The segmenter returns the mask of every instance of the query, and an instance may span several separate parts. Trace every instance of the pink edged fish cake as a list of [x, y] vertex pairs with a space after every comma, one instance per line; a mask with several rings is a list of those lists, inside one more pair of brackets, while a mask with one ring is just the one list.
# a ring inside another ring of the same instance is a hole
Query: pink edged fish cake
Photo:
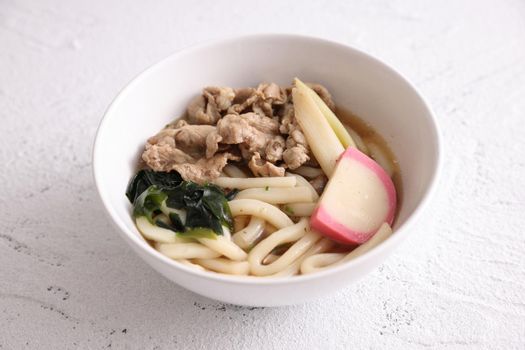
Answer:
[[395, 187], [390, 177], [375, 161], [355, 148], [349, 147], [340, 157], [337, 166], [324, 191], [311, 217], [310, 222], [311, 227], [320, 233], [334, 240], [344, 244], [362, 244], [371, 238], [384, 222], [392, 224], [396, 209], [397, 200]]

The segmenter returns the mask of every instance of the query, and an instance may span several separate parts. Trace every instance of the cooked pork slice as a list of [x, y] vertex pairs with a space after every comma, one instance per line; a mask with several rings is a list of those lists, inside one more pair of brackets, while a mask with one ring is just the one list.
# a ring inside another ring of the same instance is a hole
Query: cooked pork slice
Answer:
[[235, 96], [235, 93], [233, 89], [228, 87], [208, 87], [203, 90], [203, 94], [196, 97], [189, 103], [187, 110], [187, 119], [190, 124], [205, 124], [214, 125], [221, 116], [220, 112], [229, 108]]
[[279, 131], [283, 134], [288, 134], [291, 132], [292, 128], [295, 128], [296, 124], [293, 104], [290, 102], [285, 103], [280, 110], [281, 124], [279, 127]]
[[[156, 171], [166, 171], [177, 170], [185, 180], [189, 180], [201, 183], [212, 179], [219, 176], [222, 169], [226, 164], [228, 159], [240, 160], [240, 157], [234, 155], [228, 152], [215, 154], [217, 148], [212, 152], [209, 151], [207, 142], [208, 136], [214, 133], [216, 128], [208, 125], [186, 125], [176, 129], [163, 129], [156, 135], [149, 139], [142, 154], [142, 158], [150, 168]], [[208, 153], [210, 157], [204, 157]]]
[[240, 114], [247, 110], [251, 110], [253, 104], [259, 99], [259, 95], [256, 89], [252, 88], [242, 88], [235, 90], [236, 95], [232, 105], [227, 111], [227, 114]]
[[190, 124], [206, 124], [213, 125], [220, 118], [220, 114], [215, 105], [211, 103], [208, 103], [206, 99], [203, 95], [199, 95], [190, 101], [187, 110], [187, 119]]
[[221, 143], [230, 144], [240, 144], [244, 154], [250, 155], [257, 152], [265, 156], [265, 149], [268, 143], [273, 140], [280, 137], [278, 134], [278, 129], [279, 123], [273, 119], [261, 116], [255, 113], [246, 113], [241, 115], [229, 114], [223, 117], [217, 124], [217, 132], [221, 137]]
[[257, 100], [252, 106], [252, 111], [257, 114], [261, 116], [272, 118], [274, 115], [273, 109], [271, 101]]
[[240, 116], [244, 118], [248, 121], [250, 126], [255, 128], [260, 131], [266, 133], [271, 133], [276, 134], [278, 133], [279, 123], [277, 120], [256, 114], [257, 113], [247, 113]]
[[226, 165], [229, 160], [237, 161], [241, 158], [228, 152], [216, 154], [210, 158], [201, 158], [194, 163], [190, 163], [174, 164], [172, 169], [180, 173], [183, 179], [187, 181], [192, 181], [201, 184], [205, 183], [220, 176], [222, 170]]
[[258, 131], [251, 127], [247, 117], [244, 115], [228, 114], [218, 121], [217, 126], [217, 133], [221, 138], [221, 142], [229, 144], [239, 144], [245, 141], [246, 139], [253, 138], [253, 134]]
[[222, 141], [222, 137], [217, 133], [217, 130], [215, 130], [209, 134], [208, 135], [206, 139], [206, 158], [211, 158], [219, 149], [219, 142]]
[[235, 97], [235, 92], [232, 88], [228, 87], [207, 87], [203, 90], [203, 94], [208, 98], [208, 101], [212, 100], [219, 111], [225, 111], [231, 106], [233, 101]]
[[280, 123], [279, 130], [281, 134], [288, 134], [286, 141], [286, 147], [283, 153], [283, 159], [289, 169], [295, 169], [307, 162], [311, 160], [311, 157], [308, 144], [299, 124], [297, 122], [295, 118], [295, 113], [292, 101], [291, 100], [291, 96], [288, 96], [287, 102], [279, 109]]
[[232, 105], [228, 110], [228, 114], [240, 114], [248, 112], [253, 112], [265, 117], [273, 117], [275, 108], [276, 107], [286, 102], [287, 97], [286, 91], [274, 83], [261, 83], [256, 89], [250, 88], [244, 88], [235, 90], [236, 95]]
[[261, 83], [257, 88], [257, 92], [259, 99], [253, 103], [252, 110], [256, 113], [262, 116], [270, 117], [270, 118], [274, 117], [274, 110], [278, 107], [286, 102], [287, 96], [285, 90], [281, 88], [275, 83]]
[[309, 160], [308, 152], [302, 145], [298, 145], [287, 149], [283, 153], [283, 159], [289, 169], [295, 169], [299, 167]]
[[208, 135], [217, 129], [213, 126], [205, 125], [187, 125], [178, 129], [174, 136], [176, 147], [181, 150], [195, 158], [202, 156], [206, 150], [207, 146], [206, 140]]
[[264, 100], [271, 100], [273, 104], [282, 104], [286, 102], [287, 96], [285, 90], [280, 87], [274, 83], [263, 83], [258, 86], [257, 90], [261, 91]]
[[253, 155], [248, 164], [250, 169], [255, 176], [266, 177], [278, 177], [276, 176], [282, 177], [285, 173], [285, 168], [277, 166], [265, 160], [261, 159], [261, 155], [257, 152], [253, 154]]
[[265, 156], [267, 160], [273, 163], [282, 160], [285, 147], [285, 141], [283, 137], [281, 136], [275, 136], [275, 137], [269, 140], [266, 146], [265, 151]]
[[180, 128], [184, 126], [189, 125], [187, 121], [183, 119], [179, 119], [175, 122], [174, 127], [175, 128]]
[[161, 145], [166, 144], [175, 146], [175, 135], [177, 134], [178, 130], [173, 128], [164, 128], [155, 135], [151, 137], [147, 140], [147, 146], [148, 144], [152, 145], [157, 144]]
[[256, 94], [256, 89], [251, 87], [246, 87], [248, 88], [243, 88], [235, 89], [235, 97], [233, 101], [233, 104], [241, 104], [247, 101]]
[[193, 163], [197, 160], [175, 147], [167, 143], [162, 143], [154, 144], [146, 143], [145, 150], [142, 155], [142, 158], [149, 167], [155, 171], [168, 171], [172, 170], [174, 165], [185, 163]]
[[166, 125], [165, 129], [177, 129], [187, 125], [189, 125], [187, 121], [183, 119], [177, 119], [172, 122]]
[[308, 149], [308, 144], [306, 140], [306, 138], [303, 133], [299, 126], [297, 125], [289, 134], [286, 145], [288, 146], [286, 147], [292, 147], [297, 145], [301, 145]]
[[309, 152], [309, 148], [305, 137], [303, 133], [300, 129], [298, 125], [291, 125], [292, 130], [289, 135], [286, 141], [286, 148], [283, 154], [283, 159], [289, 169], [295, 169], [302, 165], [306, 162], [310, 160]]

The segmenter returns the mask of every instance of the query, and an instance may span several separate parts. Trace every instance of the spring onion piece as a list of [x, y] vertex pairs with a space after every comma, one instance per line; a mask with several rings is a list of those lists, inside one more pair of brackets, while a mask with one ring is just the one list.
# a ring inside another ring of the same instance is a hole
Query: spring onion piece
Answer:
[[330, 178], [335, 168], [339, 156], [344, 152], [344, 148], [334, 131], [308, 91], [305, 85], [298, 84], [292, 91], [296, 119], [300, 126], [310, 147], [312, 152], [326, 175]]
[[317, 106], [320, 110], [337, 136], [339, 140], [342, 144], [345, 149], [350, 146], [355, 148], [356, 144], [344, 126], [334, 113], [326, 104], [316, 92], [301, 81], [297, 78], [294, 79], [295, 86], [300, 87], [307, 91], [312, 97]]

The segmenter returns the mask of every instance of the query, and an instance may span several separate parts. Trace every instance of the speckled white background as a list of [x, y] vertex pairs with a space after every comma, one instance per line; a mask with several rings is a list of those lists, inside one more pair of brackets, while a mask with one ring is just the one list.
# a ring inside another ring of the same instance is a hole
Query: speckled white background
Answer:
[[[315, 2], [259, 1], [20, 1], [0, 0], [0, 348], [5, 349], [116, 349], [346, 349], [350, 348], [391, 349], [525, 349], [525, 3], [521, 1], [319, 1]], [[309, 34], [348, 43], [380, 57], [408, 76], [431, 101], [442, 127], [446, 156], [440, 191], [416, 235], [412, 237], [374, 273], [332, 297], [299, 307], [253, 309], [224, 305], [196, 295], [168, 282], [135, 256], [114, 231], [103, 212], [92, 183], [90, 153], [95, 130], [106, 106], [125, 83], [146, 67], [180, 48], [210, 39], [257, 32], [281, 32]]]

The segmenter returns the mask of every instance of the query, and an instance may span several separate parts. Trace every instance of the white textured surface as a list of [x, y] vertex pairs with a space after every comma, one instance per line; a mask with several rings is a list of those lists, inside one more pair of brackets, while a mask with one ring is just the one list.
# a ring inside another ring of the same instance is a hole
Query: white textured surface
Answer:
[[[378, 1], [294, 3], [278, 1], [242, 2], [197, 1], [193, 2], [21, 1], [0, 1], [0, 211], [0, 348], [97, 348], [263, 349], [372, 348], [523, 349], [525, 345], [525, 155], [525, 3], [518, 1]], [[379, 270], [334, 296], [307, 305], [276, 309], [252, 309], [223, 305], [198, 296], [168, 282], [136, 257], [117, 235], [105, 217], [93, 187], [90, 165], [91, 142], [103, 111], [121, 87], [142, 69], [180, 48], [209, 39], [236, 34], [271, 31], [309, 34], [351, 44], [385, 60], [412, 79], [432, 104], [442, 126], [446, 155], [441, 190], [420, 227], [420, 234], [410, 238]]]

